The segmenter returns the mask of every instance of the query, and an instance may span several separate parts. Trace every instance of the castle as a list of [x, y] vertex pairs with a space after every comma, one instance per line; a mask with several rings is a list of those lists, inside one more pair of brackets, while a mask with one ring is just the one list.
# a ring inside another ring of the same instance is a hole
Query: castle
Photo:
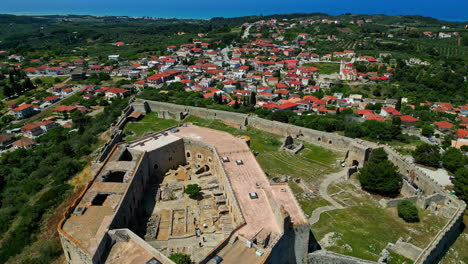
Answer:
[[[310, 227], [288, 184], [271, 184], [244, 140], [224, 132], [190, 125], [182, 126], [144, 137], [132, 142], [116, 144], [86, 189], [67, 213], [58, 230], [67, 263], [174, 263], [167, 257], [174, 253], [187, 253], [198, 263], [206, 263], [215, 257], [223, 259], [223, 263], [306, 263], [309, 246]], [[192, 199], [183, 193], [188, 184], [198, 184], [203, 190], [200, 199]]]
[[[401, 200], [411, 200], [420, 208], [430, 210], [446, 217], [448, 221], [426, 247], [412, 252], [415, 264], [437, 263], [460, 233], [466, 204], [449, 193], [409, 160], [389, 146], [264, 119], [251, 115], [151, 101], [138, 101], [128, 107], [114, 127], [116, 131], [97, 159], [102, 165], [83, 193], [67, 211], [58, 229], [62, 244], [68, 263], [172, 263], [168, 256], [172, 253], [181, 252], [191, 254], [193, 262], [202, 263], [221, 259], [227, 263], [375, 263], [320, 249], [301, 210], [287, 185], [269, 183], [246, 143], [246, 138], [236, 137], [224, 132], [188, 125], [144, 137], [129, 143], [119, 143], [127, 118], [132, 111], [156, 112], [159, 117], [181, 120], [188, 115], [227, 122], [237, 125], [242, 129], [250, 127], [282, 136], [288, 136], [345, 153], [344, 161], [350, 165], [348, 176], [366, 163], [373, 148], [383, 147], [389, 155], [389, 160], [397, 166], [404, 179], [401, 191], [404, 197], [380, 202], [382, 207], [393, 207]], [[189, 200], [181, 191], [190, 183], [196, 183], [202, 186], [203, 200]]]

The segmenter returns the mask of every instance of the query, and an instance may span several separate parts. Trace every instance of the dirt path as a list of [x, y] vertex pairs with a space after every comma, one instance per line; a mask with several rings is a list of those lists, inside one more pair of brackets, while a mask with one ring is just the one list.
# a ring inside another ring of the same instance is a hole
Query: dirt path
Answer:
[[328, 175], [319, 186], [318, 191], [319, 189], [319, 195], [325, 200], [331, 204], [331, 205], [320, 207], [314, 210], [310, 218], [309, 219], [309, 223], [312, 225], [318, 222], [320, 219], [321, 214], [330, 211], [338, 209], [342, 209], [346, 208], [333, 199], [328, 193], [328, 189], [329, 185], [335, 182], [345, 179], [347, 170], [344, 169], [338, 172]]

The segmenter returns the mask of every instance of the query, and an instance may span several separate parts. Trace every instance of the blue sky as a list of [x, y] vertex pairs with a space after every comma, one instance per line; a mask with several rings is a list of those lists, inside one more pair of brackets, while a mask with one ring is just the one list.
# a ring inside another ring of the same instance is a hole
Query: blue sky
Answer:
[[396, 0], [390, 1], [368, 0], [260, 0], [239, 0], [233, 1], [211, 0], [124, 0], [1, 0], [0, 13], [33, 14], [78, 14], [142, 16], [191, 18], [209, 18], [215, 16], [223, 16], [227, 17], [257, 14], [267, 14], [301, 12], [322, 12], [336, 15], [344, 13], [379, 14], [397, 15], [402, 14], [416, 14], [451, 20], [468, 21], [468, 0], [447, 0], [443, 1], [425, 0]]

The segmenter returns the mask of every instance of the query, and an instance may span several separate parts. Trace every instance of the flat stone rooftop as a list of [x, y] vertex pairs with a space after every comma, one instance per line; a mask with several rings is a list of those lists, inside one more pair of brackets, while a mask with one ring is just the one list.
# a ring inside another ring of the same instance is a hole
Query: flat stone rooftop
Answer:
[[[238, 234], [250, 240], [263, 228], [277, 234], [281, 234], [281, 229], [272, 210], [272, 206], [266, 197], [270, 194], [278, 205], [283, 205], [291, 216], [292, 220], [295, 224], [307, 224], [307, 220], [303, 214], [290, 189], [282, 185], [270, 185], [268, 179], [245, 141], [226, 132], [190, 125], [184, 127], [179, 127], [180, 131], [172, 134], [180, 137], [202, 142], [214, 146], [221, 158], [228, 157], [230, 161], [223, 163], [224, 168], [231, 184], [245, 220], [247, 224], [239, 230]], [[251, 199], [248, 193], [257, 193], [258, 199]], [[235, 160], [243, 160], [243, 165], [237, 165]]]

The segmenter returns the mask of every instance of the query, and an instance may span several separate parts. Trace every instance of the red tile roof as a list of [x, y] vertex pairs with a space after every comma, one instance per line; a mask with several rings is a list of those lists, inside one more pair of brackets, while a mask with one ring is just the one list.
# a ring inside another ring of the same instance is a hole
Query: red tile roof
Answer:
[[33, 107], [33, 105], [29, 104], [24, 104], [18, 107], [13, 109], [13, 111], [22, 111], [28, 108]]
[[53, 111], [60, 112], [71, 111], [76, 109], [78, 107], [72, 106], [60, 105], [62, 106], [59, 106], [53, 109]]
[[290, 102], [286, 102], [282, 104], [275, 107], [276, 108], [285, 110], [283, 109], [287, 109], [292, 108], [297, 106], [297, 104], [295, 103]]
[[460, 139], [468, 139], [468, 129], [458, 129], [457, 132], [457, 137]]
[[28, 124], [26, 125], [21, 127], [22, 132], [23, 131], [28, 130], [32, 130], [38, 128], [38, 126], [34, 124]]
[[454, 125], [446, 121], [440, 121], [438, 122], [437, 122], [432, 123], [442, 129], [449, 129]]
[[27, 138], [22, 138], [12, 143], [14, 146], [19, 147], [25, 147], [37, 144], [31, 139]]
[[418, 120], [419, 119], [412, 117], [414, 116], [406, 115], [402, 115], [404, 116], [400, 116], [401, 121], [403, 122], [410, 123], [417, 122]]

